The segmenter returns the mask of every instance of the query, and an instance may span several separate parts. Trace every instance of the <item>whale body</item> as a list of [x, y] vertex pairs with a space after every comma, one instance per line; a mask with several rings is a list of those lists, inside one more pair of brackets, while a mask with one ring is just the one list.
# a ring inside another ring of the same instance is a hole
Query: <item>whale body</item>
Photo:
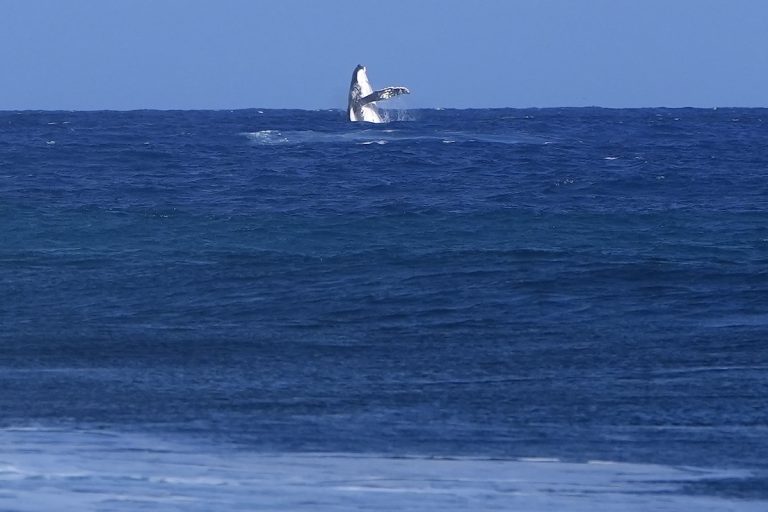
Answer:
[[368, 79], [365, 66], [357, 65], [353, 73], [349, 91], [348, 109], [347, 110], [349, 120], [354, 122], [361, 121], [376, 123], [381, 123], [382, 119], [375, 102], [392, 98], [399, 95], [411, 93], [406, 87], [387, 87], [383, 89], [374, 91]]

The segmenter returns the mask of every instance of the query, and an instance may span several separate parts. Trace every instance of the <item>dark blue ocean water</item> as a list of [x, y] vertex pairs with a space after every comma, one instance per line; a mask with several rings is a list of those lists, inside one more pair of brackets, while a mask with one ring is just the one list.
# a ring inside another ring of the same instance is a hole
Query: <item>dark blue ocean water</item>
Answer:
[[338, 111], [0, 112], [0, 425], [110, 429], [166, 433], [237, 443], [257, 451], [314, 451], [437, 455], [528, 456], [764, 468], [768, 459], [768, 110], [760, 109], [589, 109], [414, 111], [384, 125], [349, 124]]

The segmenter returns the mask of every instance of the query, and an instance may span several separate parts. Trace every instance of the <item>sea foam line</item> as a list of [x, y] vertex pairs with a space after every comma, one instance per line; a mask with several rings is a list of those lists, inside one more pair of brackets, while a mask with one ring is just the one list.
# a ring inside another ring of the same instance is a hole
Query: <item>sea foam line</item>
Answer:
[[48, 510], [180, 510], [207, 510], [264, 509], [330, 511], [373, 510], [476, 510], [663, 511], [694, 510], [701, 512], [766, 510], [767, 502], [731, 501], [717, 497], [682, 494], [683, 485], [713, 479], [749, 478], [747, 471], [671, 467], [639, 464], [562, 462], [556, 459], [498, 459], [368, 455], [362, 454], [321, 454], [259, 453], [135, 434], [62, 430], [0, 429], [0, 506], [19, 511]]

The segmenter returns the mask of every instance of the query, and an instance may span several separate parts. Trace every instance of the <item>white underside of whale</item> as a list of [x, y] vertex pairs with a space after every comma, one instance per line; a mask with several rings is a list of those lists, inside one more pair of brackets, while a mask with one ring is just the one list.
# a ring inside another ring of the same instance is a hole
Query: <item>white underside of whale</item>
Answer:
[[384, 122], [378, 110], [376, 103], [377, 100], [385, 100], [403, 94], [409, 94], [408, 88], [402, 87], [388, 87], [375, 92], [367, 76], [366, 70], [363, 66], [358, 66], [355, 71], [350, 87], [348, 109], [348, 117], [350, 121], [361, 121], [373, 123], [380, 123]]

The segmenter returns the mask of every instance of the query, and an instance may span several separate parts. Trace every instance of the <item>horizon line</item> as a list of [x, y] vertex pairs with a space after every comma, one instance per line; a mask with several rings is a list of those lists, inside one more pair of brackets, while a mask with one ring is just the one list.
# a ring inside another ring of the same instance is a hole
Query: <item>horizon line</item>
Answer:
[[[201, 112], [221, 112], [254, 111], [261, 113], [268, 111], [333, 112], [345, 113], [346, 108], [292, 108], [260, 107], [212, 108], [168, 108], [149, 107], [145, 108], [118, 108], [52, 109], [38, 108], [0, 109], [0, 113], [51, 112], [137, 112], [190, 112], [194, 111]], [[462, 111], [485, 110], [564, 110], [589, 109], [612, 110], [656, 110], [660, 109], [677, 110], [759, 109], [768, 109], [768, 106], [666, 106], [662, 105], [656, 106], [632, 107], [609, 107], [597, 105], [586, 105], [582, 106], [554, 106], [540, 107], [536, 106], [518, 107], [427, 107], [405, 108], [387, 108], [381, 107], [382, 110], [397, 111]]]

